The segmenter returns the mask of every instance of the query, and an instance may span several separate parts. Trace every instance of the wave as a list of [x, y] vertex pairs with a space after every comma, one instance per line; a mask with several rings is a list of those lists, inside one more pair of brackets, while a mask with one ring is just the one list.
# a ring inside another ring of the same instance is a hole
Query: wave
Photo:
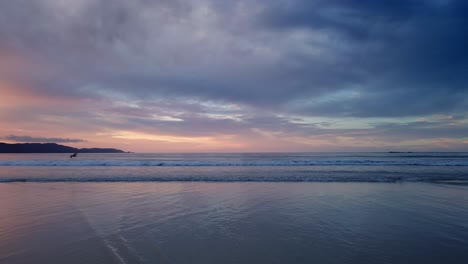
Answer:
[[286, 160], [264, 161], [176, 161], [120, 160], [12, 160], [0, 161], [0, 166], [127, 166], [131, 167], [140, 166], [468, 166], [468, 160], [464, 159], [446, 160], [442, 159], [438, 160], [431, 160], [426, 160]]
[[283, 176], [285, 177], [277, 176], [210, 176], [206, 177], [200, 176], [169, 176], [147, 177], [80, 177], [4, 177], [0, 178], [0, 183], [27, 182], [47, 183], [58, 182], [442, 182], [448, 183], [451, 182], [461, 182], [468, 183], [468, 177], [460, 175], [444, 176], [417, 176], [413, 175], [409, 176], [370, 176]]

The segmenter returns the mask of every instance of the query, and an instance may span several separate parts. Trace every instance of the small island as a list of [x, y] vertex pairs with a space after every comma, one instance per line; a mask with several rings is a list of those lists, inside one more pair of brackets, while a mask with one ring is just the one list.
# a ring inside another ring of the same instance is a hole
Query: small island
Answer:
[[62, 145], [54, 143], [20, 143], [12, 144], [0, 142], [0, 153], [128, 153], [119, 149], [111, 148], [76, 148]]

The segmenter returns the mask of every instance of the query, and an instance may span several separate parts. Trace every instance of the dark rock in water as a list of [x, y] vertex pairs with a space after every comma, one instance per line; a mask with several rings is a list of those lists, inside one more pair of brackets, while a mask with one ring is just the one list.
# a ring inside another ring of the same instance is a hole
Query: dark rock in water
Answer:
[[4, 143], [0, 142], [0, 153], [126, 153], [123, 151], [118, 149], [110, 148], [84, 148], [82, 149], [61, 145], [54, 143], [22, 143], [12, 144]]

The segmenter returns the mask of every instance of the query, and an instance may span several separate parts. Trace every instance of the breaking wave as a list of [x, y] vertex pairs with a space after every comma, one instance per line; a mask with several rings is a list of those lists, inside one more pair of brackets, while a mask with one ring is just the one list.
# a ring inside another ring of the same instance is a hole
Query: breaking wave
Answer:
[[140, 161], [136, 160], [62, 160], [12, 160], [0, 161], [0, 166], [127, 166], [131, 167], [140, 166], [202, 166], [206, 167], [213, 166], [297, 166], [468, 166], [468, 159], [456, 159], [448, 160], [440, 159], [432, 160], [429, 159], [425, 160], [296, 160], [260, 161], [152, 161], [144, 160]]
[[307, 176], [303, 175], [301, 176], [226, 176], [177, 176], [137, 177], [133, 176], [125, 177], [122, 176], [118, 177], [84, 177], [80, 176], [76, 177], [6, 177], [0, 178], [0, 183], [25, 182], [41, 182], [45, 183], [50, 182], [450, 182], [452, 181], [468, 183], [468, 177], [460, 175], [442, 176], [417, 176], [413, 175], [409, 176], [385, 176], [379, 175], [357, 176], [323, 176], [311, 175]]

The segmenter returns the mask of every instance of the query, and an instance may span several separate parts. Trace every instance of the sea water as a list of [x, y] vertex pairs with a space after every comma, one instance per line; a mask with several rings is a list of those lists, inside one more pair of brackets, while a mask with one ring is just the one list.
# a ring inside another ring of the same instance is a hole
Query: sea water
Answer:
[[272, 154], [79, 154], [74, 160], [63, 154], [0, 154], [0, 263], [468, 263], [468, 178], [467, 153], [276, 153]]
[[143, 154], [123, 153], [121, 154], [78, 154], [78, 158], [71, 158], [66, 154], [0, 154], [0, 182], [62, 182], [69, 181], [73, 182], [140, 181], [269, 181], [275, 182], [292, 181], [378, 182], [417, 181], [468, 180], [468, 153], [288, 153], [210, 154]]

